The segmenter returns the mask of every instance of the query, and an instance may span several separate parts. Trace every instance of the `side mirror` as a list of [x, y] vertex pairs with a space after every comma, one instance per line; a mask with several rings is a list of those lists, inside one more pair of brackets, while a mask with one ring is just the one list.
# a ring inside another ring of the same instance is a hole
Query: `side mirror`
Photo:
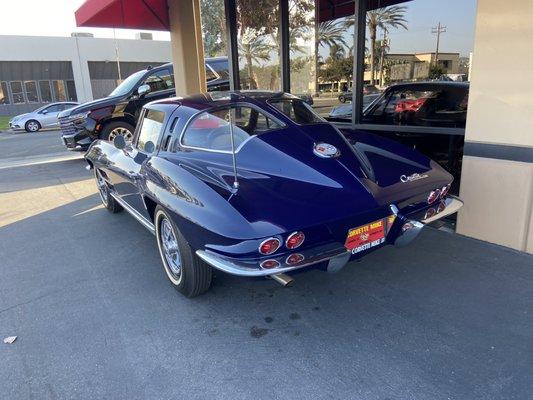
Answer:
[[155, 149], [155, 144], [151, 141], [149, 141], [145, 143], [144, 148], [145, 152], [149, 153], [149, 154], [153, 153]]
[[140, 97], [144, 96], [150, 92], [151, 90], [149, 85], [147, 84], [143, 84], [138, 88], [137, 92]]
[[45, 115], [49, 112], [47, 110], [43, 110], [41, 113]]
[[124, 136], [120, 135], [118, 135], [113, 139], [113, 143], [116, 148], [120, 150], [124, 149], [126, 146], [126, 142]]

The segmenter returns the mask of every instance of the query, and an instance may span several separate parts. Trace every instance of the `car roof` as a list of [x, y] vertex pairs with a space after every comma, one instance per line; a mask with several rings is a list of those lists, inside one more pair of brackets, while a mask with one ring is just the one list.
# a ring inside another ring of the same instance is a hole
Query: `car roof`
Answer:
[[469, 82], [444, 81], [421, 81], [419, 82], [415, 82], [399, 83], [390, 85], [387, 90], [399, 88], [409, 88], [430, 87], [453, 87], [467, 89], [469, 88]]
[[[205, 62], [207, 63], [211, 61], [213, 62], [217, 61], [228, 60], [228, 57], [226, 56], [218, 56], [220, 57], [215, 57], [205, 58]], [[151, 68], [149, 69], [151, 70], [162, 69], [170, 67], [173, 68], [173, 64], [172, 62], [168, 62]], [[144, 70], [147, 71], [149, 70], [148, 68]]]
[[241, 102], [247, 102], [254, 103], [258, 101], [263, 102], [270, 100], [288, 100], [295, 99], [302, 100], [295, 96], [287, 93], [276, 91], [246, 90], [241, 91], [232, 91], [212, 92], [196, 94], [184, 97], [178, 97], [158, 100], [148, 104], [154, 104], [181, 105], [200, 110]]

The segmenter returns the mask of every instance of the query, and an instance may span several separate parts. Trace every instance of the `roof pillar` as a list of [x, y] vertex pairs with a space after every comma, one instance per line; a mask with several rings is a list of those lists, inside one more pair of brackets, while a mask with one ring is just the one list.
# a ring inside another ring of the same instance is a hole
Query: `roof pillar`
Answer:
[[199, 0], [168, 0], [170, 27], [172, 59], [174, 68], [174, 73], [176, 92], [177, 96], [181, 96], [207, 91], [201, 23]]

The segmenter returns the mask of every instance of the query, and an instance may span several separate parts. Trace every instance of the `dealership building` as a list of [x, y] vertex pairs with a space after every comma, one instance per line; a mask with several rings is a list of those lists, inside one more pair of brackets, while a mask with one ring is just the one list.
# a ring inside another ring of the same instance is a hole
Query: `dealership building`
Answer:
[[150, 65], [154, 66], [170, 61], [170, 42], [151, 40], [151, 35], [146, 33], [137, 33], [137, 40], [95, 38], [90, 34], [77, 33], [69, 37], [11, 36], [0, 36], [0, 116], [11, 116], [33, 110], [47, 103], [58, 101], [74, 101], [83, 102], [106, 96], [115, 88], [120, 81], [132, 73], [145, 68]]

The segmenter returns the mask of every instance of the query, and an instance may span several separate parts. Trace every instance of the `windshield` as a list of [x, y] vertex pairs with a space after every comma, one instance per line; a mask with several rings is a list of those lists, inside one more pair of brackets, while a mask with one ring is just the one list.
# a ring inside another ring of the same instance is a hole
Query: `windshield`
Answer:
[[116, 88], [110, 93], [108, 97], [113, 96], [125, 95], [126, 94], [130, 92], [145, 73], [145, 70], [134, 73], [127, 78]]

